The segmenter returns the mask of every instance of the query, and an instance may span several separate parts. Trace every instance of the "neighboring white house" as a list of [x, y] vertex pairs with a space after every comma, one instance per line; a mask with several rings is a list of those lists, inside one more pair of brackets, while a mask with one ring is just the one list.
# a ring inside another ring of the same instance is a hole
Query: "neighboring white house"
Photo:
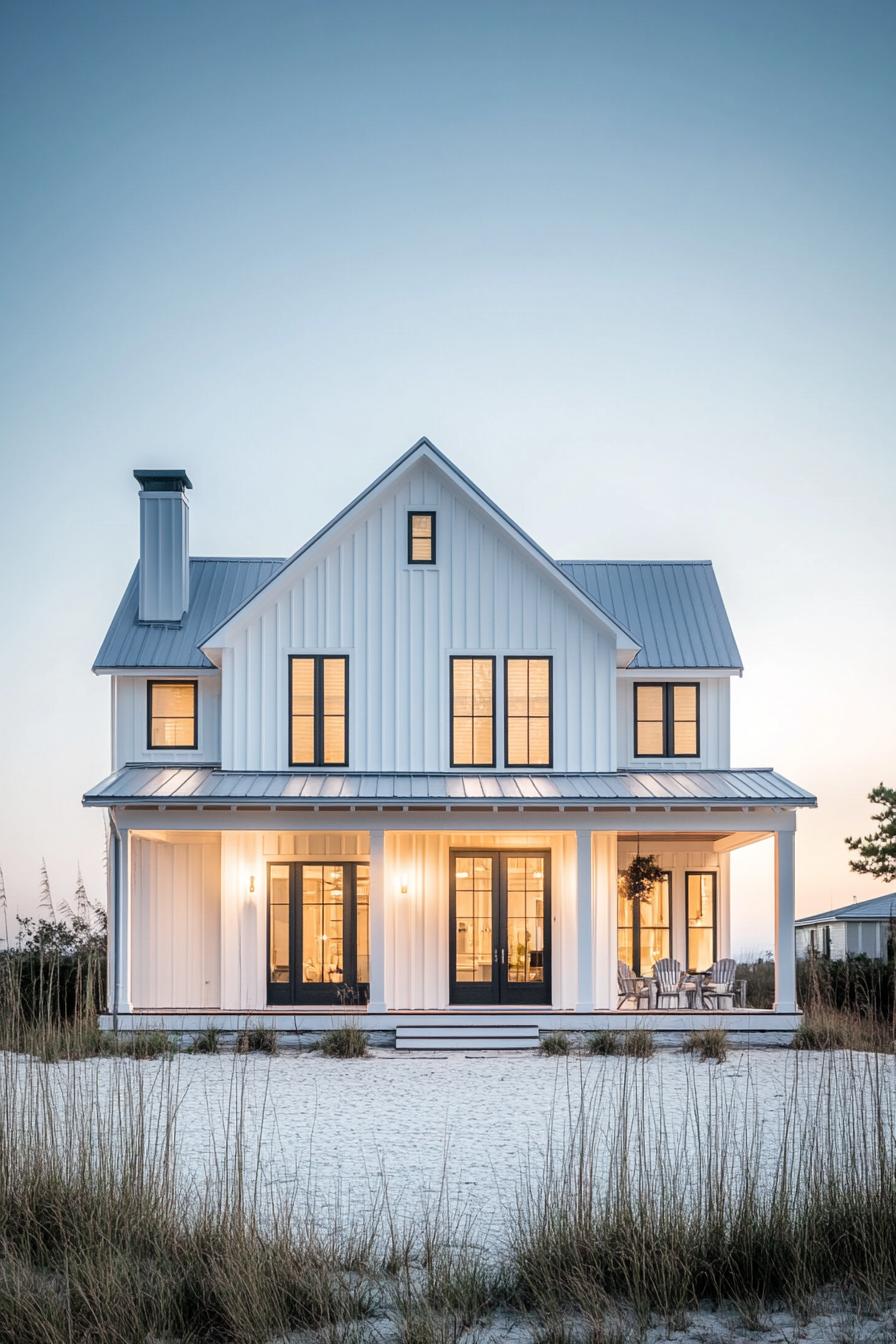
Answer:
[[811, 951], [835, 960], [844, 960], [847, 956], [862, 955], [878, 959], [886, 959], [888, 955], [888, 943], [896, 918], [896, 892], [850, 904], [830, 911], [804, 917], [796, 921], [796, 945], [798, 957], [804, 957]]
[[[743, 669], [710, 562], [555, 561], [426, 439], [422, 439], [288, 560], [189, 557], [187, 475], [182, 471], [140, 470], [140, 557], [93, 668], [111, 679], [112, 774], [85, 794], [85, 805], [109, 809], [112, 837], [110, 1014], [120, 1027], [152, 1019], [167, 1024], [268, 1015], [275, 1024], [326, 1020], [359, 1003], [373, 1028], [408, 1030], [412, 1025], [588, 1026], [634, 1018], [617, 1011], [617, 956], [644, 974], [665, 954], [698, 971], [730, 951], [729, 852], [772, 835], [775, 841], [776, 1015], [745, 1014], [739, 1024], [786, 1026], [794, 1012], [794, 841], [797, 811], [815, 798], [768, 768], [730, 767], [729, 680]], [[617, 894], [618, 874], [638, 849], [655, 854], [667, 877], [639, 909]]]

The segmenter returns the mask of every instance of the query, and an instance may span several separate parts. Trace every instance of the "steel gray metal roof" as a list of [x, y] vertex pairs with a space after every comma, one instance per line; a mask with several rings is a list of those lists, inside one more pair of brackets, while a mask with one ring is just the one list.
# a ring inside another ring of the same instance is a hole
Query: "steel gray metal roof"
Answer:
[[[742, 664], [710, 562], [653, 562], [563, 561], [559, 567], [621, 625], [632, 631], [642, 646], [632, 668], [741, 668]], [[141, 623], [138, 619], [138, 577], [135, 569], [93, 667], [97, 671], [125, 668], [210, 668], [214, 666], [199, 649], [204, 640], [272, 577], [286, 563], [279, 558], [250, 559], [192, 558], [190, 562], [190, 606], [180, 624]]]
[[180, 623], [142, 623], [138, 618], [138, 573], [135, 569], [94, 664], [95, 672], [123, 668], [144, 668], [210, 669], [214, 667], [199, 648], [207, 634], [267, 581], [282, 565], [282, 559], [248, 559], [190, 558], [190, 606]]
[[531, 774], [473, 773], [430, 774], [224, 771], [215, 766], [126, 765], [84, 795], [84, 805], [201, 803], [315, 806], [328, 803], [375, 807], [384, 804], [493, 806], [501, 803], [529, 807], [570, 804], [759, 805], [814, 806], [815, 797], [770, 769], [624, 771], [599, 774]]
[[896, 917], [896, 892], [853, 903], [825, 912], [814, 915], [802, 917], [795, 922], [797, 927], [823, 923], [856, 920], [875, 920], [888, 921]]
[[630, 629], [643, 647], [631, 665], [635, 668], [743, 668], [711, 562], [664, 562], [558, 561], [559, 567], [598, 604], [609, 611], [619, 623]]

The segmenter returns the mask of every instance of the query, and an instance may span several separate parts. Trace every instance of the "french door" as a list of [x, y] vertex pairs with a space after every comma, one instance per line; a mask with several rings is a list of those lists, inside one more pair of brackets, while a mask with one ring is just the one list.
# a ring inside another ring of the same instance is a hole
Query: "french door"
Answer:
[[451, 850], [450, 857], [450, 927], [449, 931], [450, 1001], [454, 1004], [497, 1004], [520, 1005], [550, 1003], [550, 852], [544, 851]]
[[275, 1005], [347, 1003], [366, 1003], [369, 990], [369, 864], [363, 863], [289, 861], [268, 865], [268, 1004]]

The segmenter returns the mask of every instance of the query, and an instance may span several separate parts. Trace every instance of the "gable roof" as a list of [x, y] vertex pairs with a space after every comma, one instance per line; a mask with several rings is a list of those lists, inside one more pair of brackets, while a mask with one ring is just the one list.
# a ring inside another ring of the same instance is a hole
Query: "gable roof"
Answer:
[[180, 623], [142, 623], [138, 616], [138, 569], [134, 570], [93, 666], [96, 672], [127, 668], [214, 669], [214, 665], [202, 652], [200, 646], [207, 632], [215, 627], [281, 568], [281, 559], [246, 559], [190, 558], [189, 606]]
[[642, 647], [630, 668], [723, 668], [741, 671], [743, 665], [710, 561], [674, 562], [559, 561], [560, 567], [599, 604], [612, 612], [618, 621], [632, 631]]
[[888, 920], [896, 917], [896, 892], [858, 902], [854, 902], [836, 909], [814, 915], [802, 917], [795, 922], [797, 927], [821, 923], [855, 920]]
[[209, 647], [217, 635], [250, 604], [260, 598], [265, 588], [282, 575], [297, 561], [313, 550], [326, 535], [366, 500], [374, 495], [389, 479], [410, 468], [414, 462], [428, 458], [497, 520], [535, 559], [541, 563], [570, 594], [584, 599], [587, 606], [616, 637], [618, 648], [629, 649], [633, 657], [639, 646], [631, 630], [617, 620], [586, 590], [571, 580], [554, 559], [427, 438], [423, 437], [415, 443], [297, 551], [283, 563], [282, 568], [207, 635], [204, 644]]
[[93, 666], [96, 673], [127, 669], [213, 670], [215, 666], [201, 648], [277, 576], [322, 537], [424, 444], [428, 455], [448, 465], [450, 471], [567, 583], [640, 649], [629, 666], [634, 669], [742, 669], [741, 660], [710, 562], [596, 561], [554, 561], [431, 444], [423, 438], [290, 558], [190, 558], [190, 605], [180, 623], [140, 623], [138, 616], [138, 574], [135, 568]]

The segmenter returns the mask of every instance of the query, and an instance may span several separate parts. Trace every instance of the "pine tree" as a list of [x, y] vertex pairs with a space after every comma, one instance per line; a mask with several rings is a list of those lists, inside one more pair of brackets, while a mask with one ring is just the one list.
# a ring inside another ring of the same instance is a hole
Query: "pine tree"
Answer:
[[847, 837], [845, 842], [850, 850], [858, 853], [859, 857], [850, 861], [850, 868], [856, 872], [871, 875], [884, 882], [896, 881], [896, 790], [888, 788], [881, 784], [870, 791], [868, 801], [875, 805], [880, 805], [880, 810], [872, 814], [872, 819], [876, 824], [876, 829], [869, 835], [857, 838]]

